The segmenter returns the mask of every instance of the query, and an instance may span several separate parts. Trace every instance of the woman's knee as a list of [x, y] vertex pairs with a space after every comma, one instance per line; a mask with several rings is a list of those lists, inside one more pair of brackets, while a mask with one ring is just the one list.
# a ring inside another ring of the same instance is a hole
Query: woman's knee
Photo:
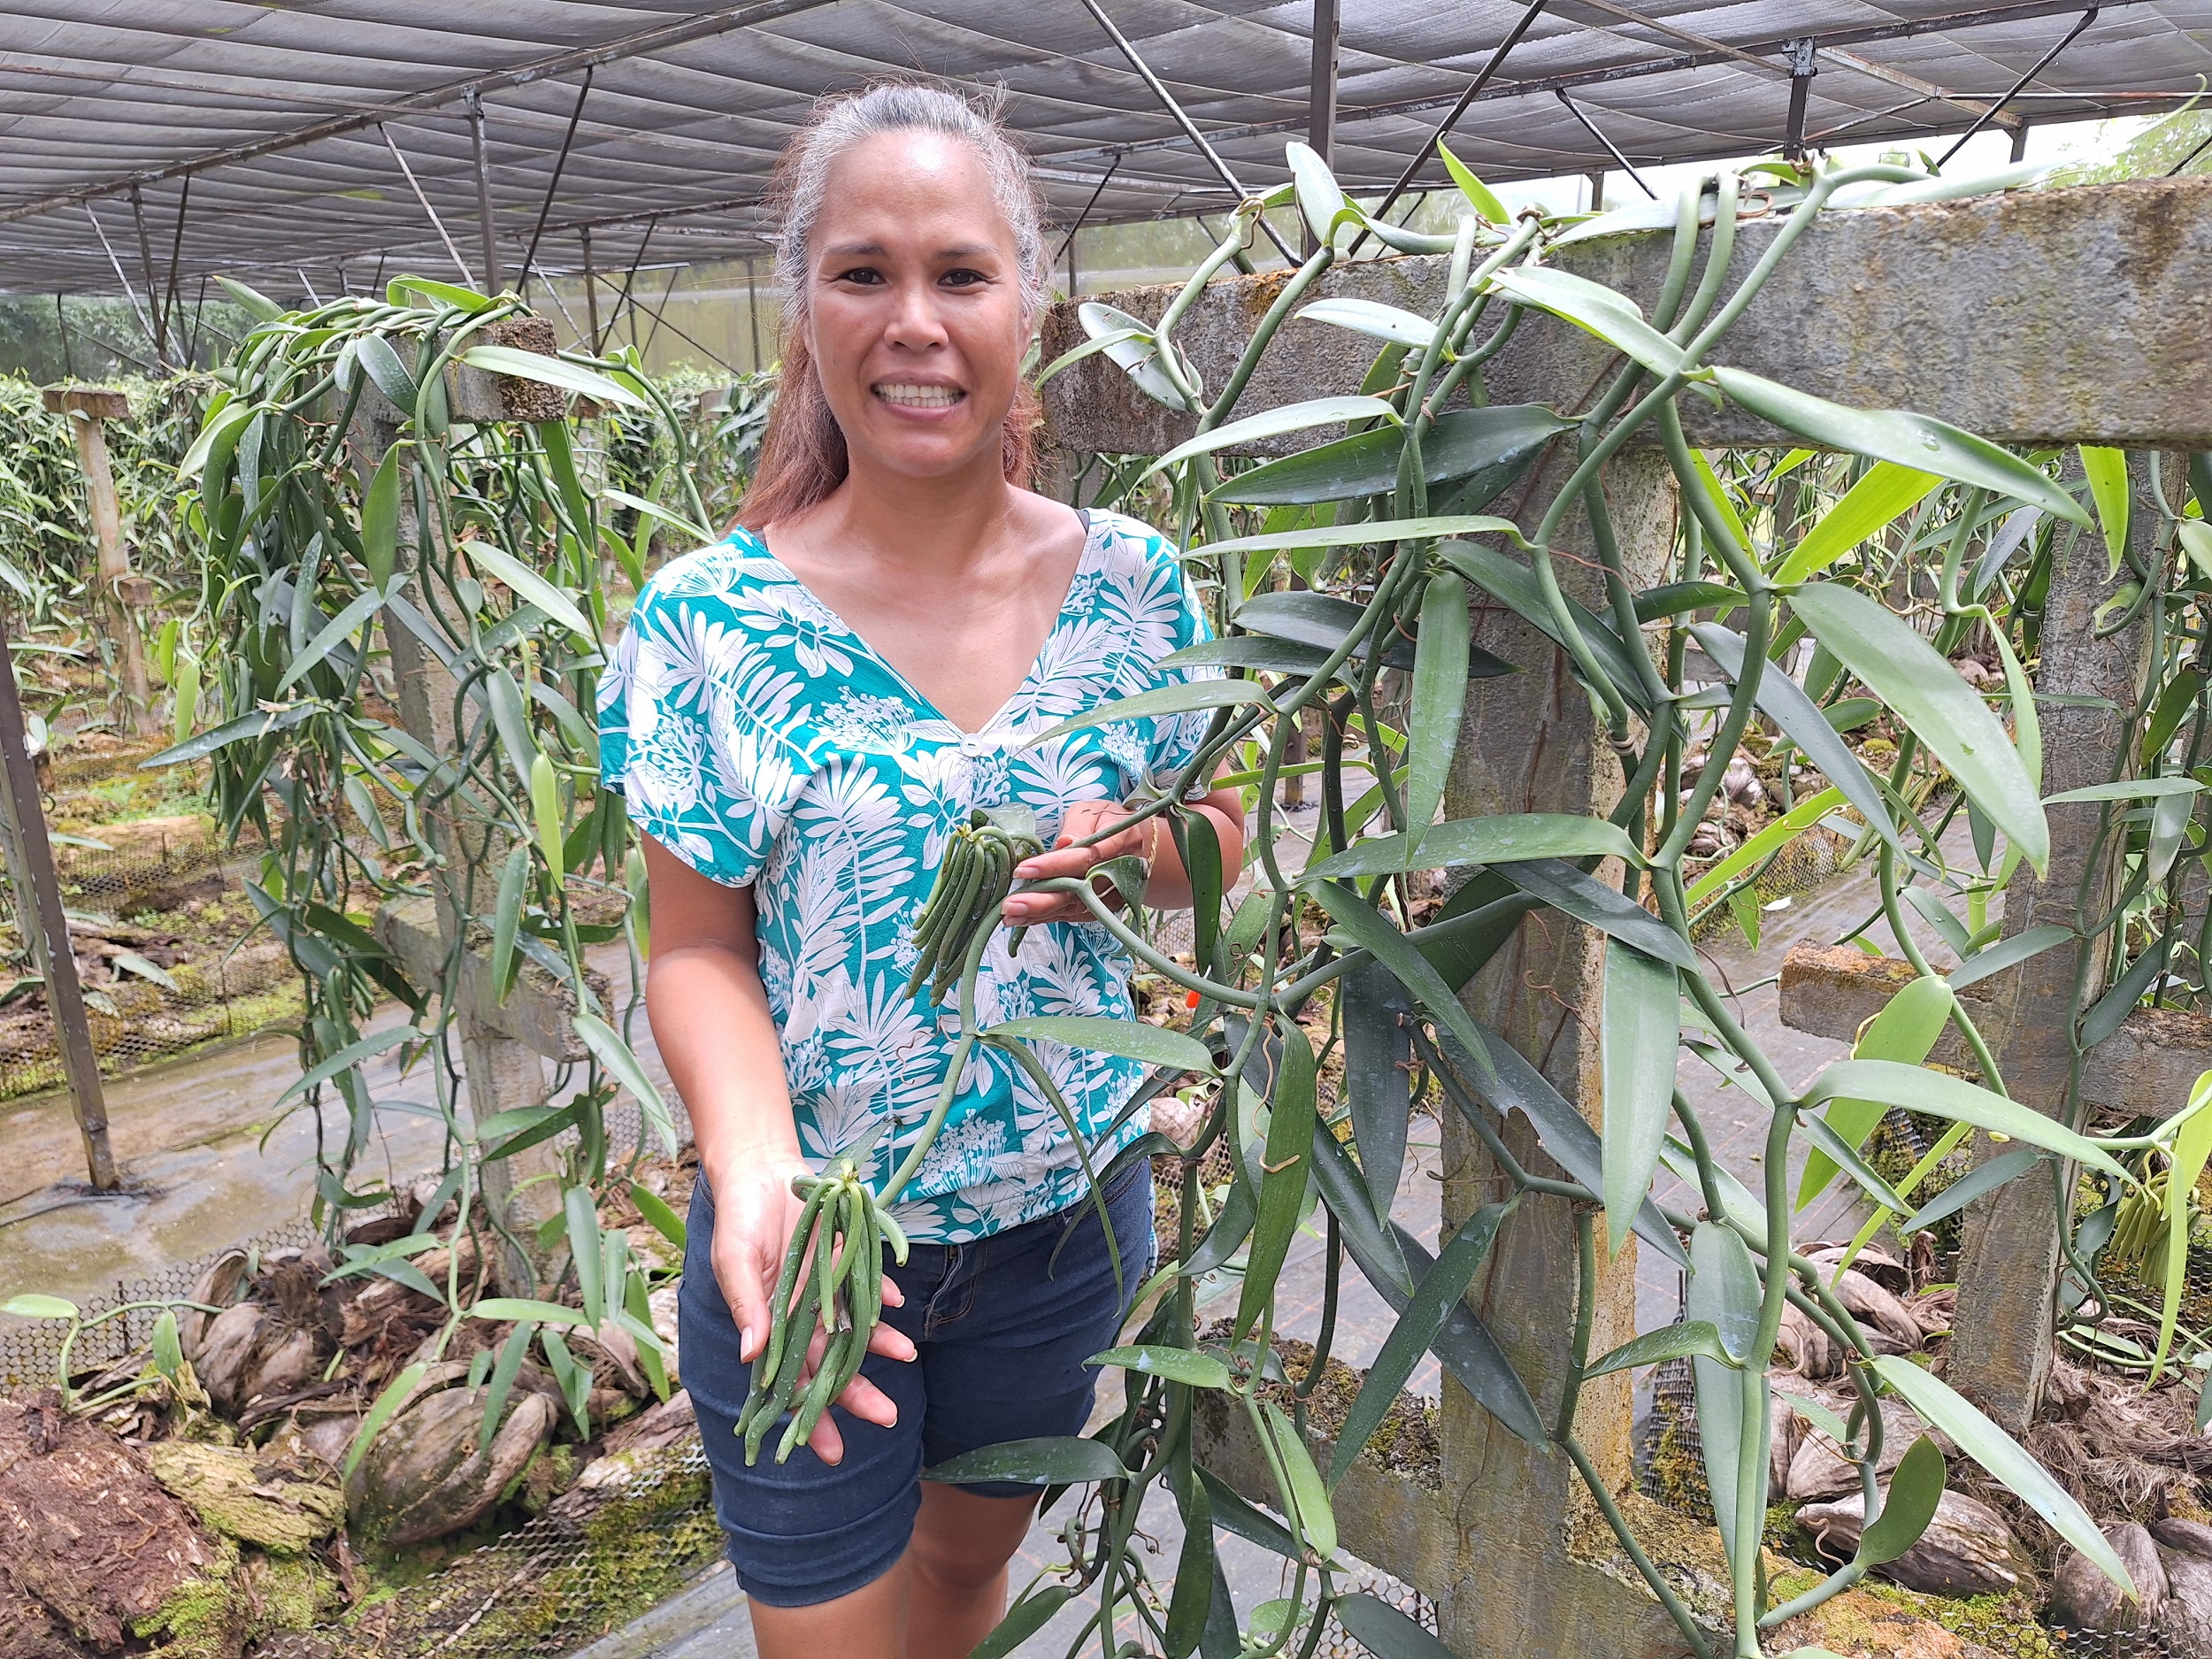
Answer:
[[995, 1583], [1025, 1536], [1034, 1505], [1033, 1499], [988, 1498], [948, 1487], [926, 1487], [906, 1556], [910, 1568], [941, 1588], [980, 1591]]

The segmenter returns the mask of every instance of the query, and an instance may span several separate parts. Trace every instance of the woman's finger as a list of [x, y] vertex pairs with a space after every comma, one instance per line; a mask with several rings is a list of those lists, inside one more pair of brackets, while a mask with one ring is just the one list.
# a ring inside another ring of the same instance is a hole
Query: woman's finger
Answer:
[[770, 1325], [769, 1302], [772, 1287], [765, 1282], [761, 1267], [761, 1256], [757, 1241], [741, 1236], [715, 1252], [716, 1277], [731, 1307], [741, 1337], [741, 1357], [749, 1363], [763, 1350]]
[[895, 1361], [910, 1362], [917, 1357], [918, 1350], [911, 1340], [888, 1323], [879, 1321], [872, 1332], [867, 1346], [868, 1351]]
[[808, 1437], [807, 1444], [825, 1463], [833, 1466], [841, 1462], [844, 1448], [842, 1438], [833, 1421], [832, 1413], [825, 1410]]
[[897, 1405], [874, 1384], [864, 1377], [856, 1377], [838, 1397], [835, 1403], [863, 1420], [887, 1428], [895, 1425], [898, 1417]]

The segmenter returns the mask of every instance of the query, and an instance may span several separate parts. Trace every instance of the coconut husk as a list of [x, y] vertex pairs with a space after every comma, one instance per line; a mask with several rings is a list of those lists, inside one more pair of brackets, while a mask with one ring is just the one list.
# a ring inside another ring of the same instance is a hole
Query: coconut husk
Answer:
[[2093, 1515], [2140, 1516], [2162, 1514], [2177, 1483], [2212, 1470], [2212, 1444], [2195, 1432], [2193, 1391], [2170, 1387], [2146, 1392], [2138, 1385], [2089, 1368], [2055, 1360], [2046, 1394], [2045, 1417], [2030, 1428], [2022, 1443]]
[[477, 1449], [485, 1406], [482, 1392], [448, 1386], [416, 1398], [374, 1440], [347, 1487], [348, 1512], [357, 1528], [394, 1548], [419, 1544], [465, 1530], [487, 1516], [551, 1435], [556, 1409], [543, 1395], [519, 1391], [511, 1395], [487, 1455]]
[[[1809, 1425], [1793, 1455], [1786, 1484], [1787, 1497], [1801, 1503], [1862, 1496], [1858, 1466], [1845, 1457], [1841, 1449], [1829, 1435]], [[1927, 1430], [1920, 1418], [1900, 1401], [1891, 1400], [1881, 1402], [1884, 1432], [1882, 1454], [1877, 1461], [1878, 1480], [1892, 1473], [1915, 1440]]]
[[[190, 1301], [220, 1309], [227, 1308], [240, 1294], [249, 1259], [245, 1250], [234, 1248], [223, 1253], [202, 1271], [190, 1292]], [[180, 1347], [187, 1359], [197, 1362], [199, 1347], [204, 1337], [207, 1326], [215, 1317], [195, 1307], [180, 1310], [178, 1325]]]
[[[1875, 1571], [1881, 1576], [1919, 1593], [1960, 1598], [2008, 1594], [2032, 1587], [2033, 1577], [2021, 1547], [2001, 1516], [1993, 1508], [1962, 1494], [1946, 1491], [1927, 1531], [1911, 1550]], [[1797, 1511], [1796, 1519], [1824, 1557], [1841, 1564], [1855, 1555], [1864, 1523], [1864, 1494], [1856, 1493], [1832, 1502], [1809, 1504]]]
[[1785, 1306], [1778, 1339], [1778, 1353], [1787, 1356], [1787, 1366], [1778, 1368], [1810, 1379], [1828, 1379], [1841, 1376], [1844, 1370], [1842, 1357], [1827, 1333], [1794, 1306]]
[[2212, 1527], [2202, 1523], [2171, 1517], [2154, 1522], [2148, 1530], [2157, 1543], [2170, 1549], [2190, 1554], [2212, 1562]]
[[1792, 1406], [1785, 1395], [1770, 1391], [1770, 1502], [1786, 1498], [1789, 1472], [1795, 1454], [1810, 1425]]
[[2168, 1597], [2158, 1624], [2182, 1654], [2196, 1654], [2212, 1651], [2212, 1563], [2185, 1551], [2162, 1551], [2162, 1559], [2168, 1578]]
[[567, 1339], [572, 1355], [591, 1367], [596, 1385], [642, 1400], [652, 1392], [641, 1363], [637, 1344], [626, 1331], [609, 1322], [595, 1334], [572, 1334]]
[[1917, 1350], [1924, 1334], [1919, 1322], [1899, 1296], [1855, 1268], [1836, 1274], [1832, 1288], [1837, 1298], [1869, 1335], [1877, 1353], [1906, 1354]]
[[2061, 1629], [2106, 1632], [2129, 1631], [2156, 1625], [2162, 1617], [2169, 1594], [2169, 1577], [2150, 1532], [2136, 1523], [2108, 1525], [2101, 1529], [2136, 1585], [2136, 1596], [2130, 1597], [2101, 1568], [2070, 1546], [2061, 1552], [2054, 1574], [2049, 1623]]
[[[1870, 1243], [1861, 1248], [1851, 1258], [1850, 1270], [1858, 1272], [1896, 1294], [1904, 1295], [1915, 1288], [1909, 1266], [1883, 1247]], [[1829, 1277], [1851, 1251], [1848, 1240], [1827, 1240], [1805, 1245], [1799, 1252], [1809, 1262], [1826, 1270]]]
[[337, 1484], [285, 1461], [244, 1448], [225, 1448], [182, 1440], [166, 1440], [149, 1448], [150, 1465], [163, 1488], [188, 1504], [211, 1530], [276, 1555], [298, 1555], [335, 1531], [344, 1515], [344, 1498]]

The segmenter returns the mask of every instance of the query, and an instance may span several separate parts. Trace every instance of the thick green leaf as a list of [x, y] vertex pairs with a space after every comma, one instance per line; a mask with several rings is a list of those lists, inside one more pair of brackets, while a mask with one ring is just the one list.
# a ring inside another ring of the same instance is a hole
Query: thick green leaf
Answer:
[[376, 1438], [412, 1396], [427, 1371], [427, 1363], [417, 1362], [407, 1366], [386, 1386], [364, 1417], [349, 1447], [342, 1471], [342, 1481], [349, 1483], [358, 1464]]
[[491, 964], [495, 998], [503, 1006], [511, 992], [518, 964], [516, 946], [530, 864], [530, 847], [519, 841], [508, 851], [496, 892], [492, 946]]
[[1407, 1024], [1413, 1013], [1413, 1001], [1393, 974], [1379, 963], [1371, 961], [1349, 970], [1338, 983], [1338, 995], [1343, 1033], [1344, 1085], [1364, 1184], [1375, 1214], [1386, 1217], [1402, 1179], [1411, 1102], [1412, 1036]]
[[411, 419], [421, 392], [389, 340], [377, 334], [360, 336], [357, 349], [357, 360], [384, 396]]
[[1287, 1529], [1242, 1498], [1219, 1477], [1201, 1466], [1194, 1471], [1207, 1495], [1217, 1525], [1288, 1561], [1299, 1560], [1302, 1552]]
[[1918, 503], [1942, 481], [1936, 474], [1886, 460], [1877, 462], [1803, 537], [1777, 569], [1772, 579], [1778, 585], [1793, 584], [1820, 574], [1844, 555]]
[[1855, 1559], [1870, 1567], [1893, 1562], [1904, 1555], [1918, 1542], [1935, 1517], [1947, 1481], [1947, 1465], [1940, 1451], [1931, 1439], [1923, 1434], [1915, 1440], [1893, 1474], [1879, 1515], [1864, 1528]]
[[[1246, 665], [1303, 675], [1313, 675], [1366, 618], [1365, 607], [1329, 595], [1296, 589], [1260, 593], [1246, 600], [1233, 617], [1236, 626], [1264, 638], [1236, 637], [1186, 649], [1163, 662], [1217, 660]], [[1381, 629], [1385, 663], [1408, 669], [1415, 664], [1415, 650], [1386, 625]], [[1515, 672], [1509, 664], [1480, 649], [1470, 648], [1467, 672], [1470, 679]], [[1376, 641], [1363, 639], [1354, 653], [1355, 660], [1364, 656]], [[1294, 644], [1301, 655], [1279, 656], [1280, 645]], [[1256, 656], [1250, 648], [1263, 647]]]
[[1105, 348], [1105, 354], [1148, 396], [1172, 410], [1186, 411], [1186, 401], [1159, 362], [1160, 346], [1149, 325], [1111, 306], [1093, 300], [1078, 305], [1078, 318], [1087, 333], [1094, 339], [1110, 333], [1129, 332], [1133, 337]]
[[1356, 420], [1399, 419], [1394, 406], [1379, 398], [1340, 395], [1282, 405], [1199, 434], [1161, 456], [1147, 471], [1156, 472], [1198, 456], [1287, 434]]
[[1077, 1048], [1124, 1056], [1179, 1071], [1196, 1071], [1209, 1075], [1214, 1071], [1210, 1054], [1204, 1044], [1185, 1033], [1133, 1020], [1095, 1016], [1049, 1016], [1020, 1018], [1002, 1023], [983, 1033], [991, 1039], [1055, 1041]]
[[1308, 145], [1293, 140], [1285, 146], [1286, 157], [1292, 177], [1298, 205], [1316, 245], [1328, 244], [1334, 234], [1338, 217], [1347, 207], [1345, 196], [1325, 161]]
[[[1770, 668], [1761, 674], [1755, 698], [1755, 707], [1770, 718], [1884, 840], [1901, 850], [1903, 847], [1878, 784], [1819, 708], [1787, 674]], [[1693, 624], [1689, 632], [1733, 683], [1743, 671], [1744, 636], [1715, 624]]]
[[1041, 1486], [1064, 1485], [1128, 1479], [1131, 1474], [1110, 1448], [1097, 1440], [1073, 1435], [1013, 1440], [969, 1452], [925, 1471], [923, 1479], [950, 1484], [1018, 1483]]
[[1502, 861], [1492, 866], [1515, 884], [1563, 913], [1585, 922], [1650, 956], [1679, 967], [1693, 968], [1697, 964], [1694, 950], [1671, 926], [1617, 890], [1599, 881], [1562, 860], [1543, 858], [1525, 861]]
[[[1457, 480], [1468, 480], [1455, 494], [1461, 511], [1477, 511], [1520, 475], [1548, 442], [1574, 424], [1540, 404], [1517, 404], [1454, 411], [1437, 419], [1422, 440], [1421, 457], [1424, 479], [1432, 487]], [[1212, 494], [1215, 499], [1249, 504], [1310, 504], [1382, 494], [1395, 488], [1406, 437], [1403, 428], [1393, 423], [1271, 461], [1225, 480]]]
[[686, 1221], [661, 1197], [641, 1184], [634, 1182], [630, 1188], [631, 1198], [643, 1219], [680, 1251], [687, 1248], [687, 1228]]
[[387, 450], [364, 497], [361, 523], [364, 563], [373, 588], [380, 591], [388, 588], [397, 566], [400, 519], [400, 492], [405, 468], [406, 445], [396, 444]]
[[374, 587], [357, 595], [294, 657], [273, 692], [273, 697], [280, 697], [328, 656], [331, 649], [366, 625], [383, 606], [386, 595]]
[[286, 314], [285, 308], [243, 282], [219, 274], [215, 279], [219, 286], [258, 322], [264, 323], [279, 320]]
[[1328, 1479], [1332, 1488], [1340, 1481], [1398, 1398], [1419, 1360], [1433, 1343], [1449, 1312], [1462, 1300], [1493, 1245], [1500, 1224], [1514, 1207], [1511, 1202], [1479, 1208], [1462, 1225], [1415, 1288], [1369, 1371], [1337, 1436]]
[[1717, 1327], [1705, 1320], [1689, 1320], [1656, 1330], [1632, 1340], [1588, 1366], [1582, 1374], [1586, 1379], [1682, 1358], [1701, 1358], [1732, 1367], [1738, 1363], [1722, 1345]]
[[2088, 786], [2055, 794], [2044, 799], [2044, 805], [2130, 800], [2153, 800], [2176, 795], [2193, 795], [2201, 791], [2203, 785], [2196, 779], [2183, 773], [2155, 777], [2130, 779]]
[[2167, 1224], [2162, 1301], [2159, 1340], [2151, 1364], [2151, 1381], [2155, 1382], [2162, 1371], [2177, 1328], [2180, 1301], [2185, 1282], [2185, 1265], [2197, 1184], [2212, 1156], [2212, 1110], [2207, 1108], [2212, 1098], [2212, 1071], [2200, 1076], [2193, 1088], [2187, 1110], [2176, 1119], [2178, 1125], [2172, 1141], [2164, 1206]]
[[2081, 1023], [2081, 1046], [2085, 1050], [2095, 1048], [2115, 1034], [2167, 965], [2170, 936], [2143, 952], [2083, 1017]]
[[1686, 1318], [1713, 1325], [1733, 1364], [1701, 1357], [1692, 1361], [1701, 1445], [1711, 1504], [1732, 1563], [1746, 1572], [1763, 1531], [1766, 1479], [1763, 1433], [1757, 1513], [1738, 1516], [1739, 1480], [1744, 1426], [1748, 1413], [1768, 1416], [1765, 1378], [1750, 1376], [1743, 1368], [1759, 1325], [1761, 1290], [1757, 1271], [1742, 1240], [1732, 1229], [1709, 1220], [1696, 1226], [1690, 1248], [1694, 1271], [1686, 1292]]
[[1694, 909], [1717, 896], [1730, 882], [1780, 850], [1782, 847], [1820, 823], [1828, 814], [1846, 803], [1842, 792], [1832, 787], [1798, 803], [1791, 810], [1760, 830], [1693, 883], [1686, 895]]
[[1322, 1200], [1337, 1219], [1341, 1240], [1371, 1277], [1380, 1272], [1402, 1290], [1410, 1291], [1414, 1281], [1387, 1219], [1388, 1203], [1378, 1207], [1363, 1179], [1370, 1173], [1356, 1164], [1326, 1123], [1317, 1118], [1312, 1141], [1316, 1184]]
[[514, 348], [485, 344], [470, 347], [460, 355], [460, 362], [496, 375], [528, 380], [585, 396], [603, 404], [637, 408], [647, 407], [646, 401], [610, 376], [560, 358]]
[[1200, 1648], [1212, 1610], [1214, 1577], [1217, 1565], [1210, 1501], [1203, 1483], [1193, 1479], [1177, 1494], [1185, 1532], [1177, 1563], [1164, 1630], [1167, 1659], [1186, 1659]]
[[[1532, 1446], [1549, 1448], [1548, 1437], [1533, 1402], [1519, 1375], [1481, 1321], [1463, 1300], [1453, 1302], [1429, 1347], [1445, 1371], [1507, 1430]], [[1393, 1224], [1401, 1251], [1415, 1274], [1416, 1289], [1435, 1265], [1428, 1252], [1409, 1232]], [[1369, 1280], [1394, 1309], [1402, 1313], [1410, 1298], [1395, 1286], [1378, 1281], [1371, 1273]]]
[[1494, 273], [1490, 280], [1492, 286], [1518, 302], [1554, 314], [1594, 335], [1662, 377], [1672, 373], [1682, 363], [1682, 348], [1650, 324], [1633, 302], [1610, 288], [1559, 269], [1515, 265]]
[[673, 1121], [664, 1098], [622, 1035], [595, 1016], [580, 1010], [571, 1017], [573, 1028], [607, 1071], [638, 1100], [644, 1117], [659, 1135], [671, 1159], [678, 1152]]
[[1300, 1531], [1308, 1544], [1325, 1562], [1333, 1559], [1337, 1547], [1336, 1525], [1325, 1486], [1313, 1463], [1309, 1448], [1288, 1416], [1271, 1400], [1263, 1400], [1258, 1403], [1263, 1427], [1270, 1436], [1287, 1488], [1287, 1499], [1295, 1511]]
[[1492, 225], [1508, 226], [1513, 218], [1497, 196], [1440, 140], [1436, 143], [1436, 149], [1450, 176], [1471, 205]]
[[2078, 451], [2108, 556], [2108, 579], [2117, 574], [2125, 558], [2131, 514], [2131, 496], [2126, 451], [2117, 448], [2082, 445]]
[[2078, 937], [2070, 927], [2042, 923], [1975, 953], [1947, 976], [1949, 985], [1955, 992], [2029, 959], [2045, 950]]
[[[1889, 1061], [1916, 1067], [1925, 1060], [1948, 1024], [1956, 1002], [1951, 986], [1938, 976], [1919, 976], [1897, 992], [1868, 1023], [1851, 1052], [1855, 1059]], [[1827, 1128], [1852, 1149], [1860, 1148], [1888, 1109], [1880, 1102], [1844, 1099], [1832, 1101], [1822, 1115]], [[1831, 1185], [1839, 1171], [1839, 1164], [1816, 1146], [1809, 1151], [1800, 1181], [1795, 1208], [1801, 1210]]]
[[256, 712], [224, 723], [162, 751], [140, 763], [139, 769], [152, 769], [196, 761], [233, 743], [275, 735], [299, 725], [326, 710], [316, 703], [299, 703], [272, 712]]
[[1306, 305], [1296, 313], [1300, 319], [1333, 325], [1388, 343], [1425, 350], [1434, 338], [1435, 326], [1432, 321], [1401, 308], [1356, 297], [1345, 296], [1323, 299]]
[[1451, 1650], [1409, 1616], [1370, 1594], [1359, 1593], [1338, 1596], [1331, 1606], [1339, 1624], [1379, 1659], [1456, 1659]]
[[[1543, 597], [1534, 572], [1502, 550], [1454, 540], [1439, 548], [1439, 556], [1564, 649], [1566, 645], [1561, 628]], [[1625, 645], [1607, 624], [1568, 595], [1565, 602], [1578, 630], [1607, 676], [1632, 703], [1640, 697], [1640, 680]]]
[[459, 549], [480, 575], [492, 577], [508, 587], [518, 600], [534, 605], [572, 632], [589, 647], [596, 648], [601, 641], [574, 598], [502, 549], [479, 540], [464, 542]]
[[1254, 1327], [1274, 1295], [1278, 1278], [1304, 1210], [1304, 1198], [1310, 1177], [1313, 1131], [1317, 1118], [1317, 1067], [1310, 1041], [1301, 1026], [1286, 1018], [1277, 1022], [1274, 1033], [1281, 1041], [1278, 1071], [1267, 1095], [1270, 1116], [1253, 1233], [1235, 1325], [1240, 1338]]
[[1273, 705], [1263, 689], [1253, 681], [1210, 680], [1163, 687], [1105, 703], [1058, 724], [1024, 744], [1029, 749], [1083, 728], [1123, 721], [1247, 704], [1259, 704], [1272, 710]]
[[1870, 1361], [1872, 1370], [1930, 1425], [1950, 1437], [1959, 1448], [2034, 1510], [2129, 1595], [2136, 1592], [2126, 1569], [2098, 1526], [2076, 1501], [2035, 1458], [1944, 1381], [1902, 1356], [1881, 1356]]
[[1847, 407], [1743, 371], [1716, 366], [1712, 375], [1730, 400], [1766, 421], [1816, 443], [1929, 472], [2031, 503], [2078, 524], [2087, 524], [2086, 516], [2073, 497], [2040, 471], [2001, 447], [1934, 418], [1909, 411], [1866, 411]]
[[1854, 1059], [1834, 1063], [1817, 1077], [1800, 1103], [1809, 1110], [1839, 1098], [1857, 1098], [1943, 1117], [2045, 1148], [2126, 1180], [2128, 1172], [2099, 1146], [2041, 1114], [1973, 1084], [1928, 1069], [1886, 1061]]
[[1017, 1650], [1051, 1621], [1054, 1616], [1077, 1594], [1076, 1586], [1060, 1584], [1036, 1584], [1028, 1588], [1007, 1610], [1001, 1621], [970, 1653], [967, 1659], [1001, 1659]]
[[483, 1298], [470, 1306], [469, 1317], [494, 1322], [528, 1321], [570, 1328], [591, 1324], [581, 1310], [538, 1299], [520, 1298]]
[[1920, 1210], [1898, 1224], [1900, 1232], [1907, 1235], [1932, 1228], [1990, 1192], [2016, 1178], [2045, 1161], [2049, 1155], [2032, 1148], [2016, 1148], [1978, 1164]]
[[1420, 603], [1409, 718], [1406, 821], [1417, 831], [1431, 825], [1441, 803], [1455, 755], [1457, 741], [1468, 696], [1471, 624], [1466, 582], [1456, 572], [1446, 572], [1431, 577]]
[[602, 1275], [602, 1247], [592, 1193], [588, 1187], [581, 1185], [569, 1187], [562, 1196], [567, 1236], [586, 1322], [595, 1327], [605, 1318], [605, 1284]]
[[1679, 993], [1677, 968], [1611, 939], [1606, 946], [1603, 1000], [1600, 1034], [1603, 1110], [1601, 1139], [1609, 1256], [1618, 1254], [1645, 1200], [1671, 1119], [1679, 1034]]
[[488, 1456], [504, 1412], [505, 1405], [534, 1335], [534, 1327], [526, 1320], [517, 1325], [503, 1345], [489, 1377], [478, 1436], [478, 1456]]
[[0, 1303], [0, 1314], [20, 1318], [75, 1320], [81, 1316], [77, 1304], [61, 1297], [38, 1293], [26, 1293], [12, 1297]]
[[1525, 863], [1539, 858], [1567, 859], [1586, 856], [1617, 856], [1640, 865], [1643, 857], [1623, 831], [1608, 820], [1570, 814], [1503, 814], [1434, 824], [1420, 833], [1401, 833], [1367, 840], [1309, 866], [1307, 875], [1329, 879], [1427, 869]]
[[1791, 604], [1820, 641], [1903, 721], [2039, 873], [2047, 868], [2049, 856], [2048, 827], [2033, 782], [2012, 741], [1988, 707], [1925, 639], [1880, 603], [1853, 589], [1832, 584], [1808, 584], [1792, 595]]
[[1186, 557], [1213, 556], [1231, 552], [1246, 554], [1320, 548], [1425, 541], [1482, 534], [1502, 534], [1519, 540], [1518, 527], [1509, 520], [1492, 516], [1454, 514], [1338, 526], [1315, 526], [1308, 528], [1236, 538], [1202, 545]]
[[1226, 1364], [1216, 1356], [1186, 1348], [1153, 1345], [1116, 1347], [1093, 1356], [1084, 1362], [1087, 1365], [1120, 1367], [1189, 1386], [1225, 1390], [1231, 1377]]
[[273, 1103], [278, 1108], [360, 1064], [406, 1041], [421, 1039], [424, 1033], [412, 1024], [403, 1024], [365, 1037], [332, 1054], [294, 1080]]
[[1633, 606], [1638, 620], [1647, 622], [1687, 614], [1697, 611], [1743, 604], [1747, 596], [1742, 590], [1717, 581], [1701, 580], [1665, 584], [1637, 594]]

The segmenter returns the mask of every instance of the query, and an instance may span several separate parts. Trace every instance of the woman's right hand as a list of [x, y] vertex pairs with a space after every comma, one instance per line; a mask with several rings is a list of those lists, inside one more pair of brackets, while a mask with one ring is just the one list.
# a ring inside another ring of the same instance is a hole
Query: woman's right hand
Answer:
[[[750, 1363], [764, 1352], [770, 1333], [773, 1297], [804, 1202], [791, 1190], [794, 1177], [812, 1173], [811, 1165], [795, 1156], [750, 1158], [726, 1168], [711, 1180], [717, 1217], [710, 1254], [716, 1279], [740, 1331], [741, 1356]], [[864, 1420], [889, 1428], [897, 1421], [896, 1405], [864, 1376], [856, 1377], [833, 1402]], [[887, 1322], [879, 1320], [868, 1343], [870, 1352], [895, 1360], [910, 1361], [917, 1356], [913, 1342]], [[844, 1445], [831, 1413], [824, 1411], [808, 1444], [827, 1464], [841, 1462]], [[802, 1382], [814, 1374], [827, 1342], [817, 1323]], [[887, 1273], [882, 1278], [885, 1306], [902, 1306], [904, 1297]]]

